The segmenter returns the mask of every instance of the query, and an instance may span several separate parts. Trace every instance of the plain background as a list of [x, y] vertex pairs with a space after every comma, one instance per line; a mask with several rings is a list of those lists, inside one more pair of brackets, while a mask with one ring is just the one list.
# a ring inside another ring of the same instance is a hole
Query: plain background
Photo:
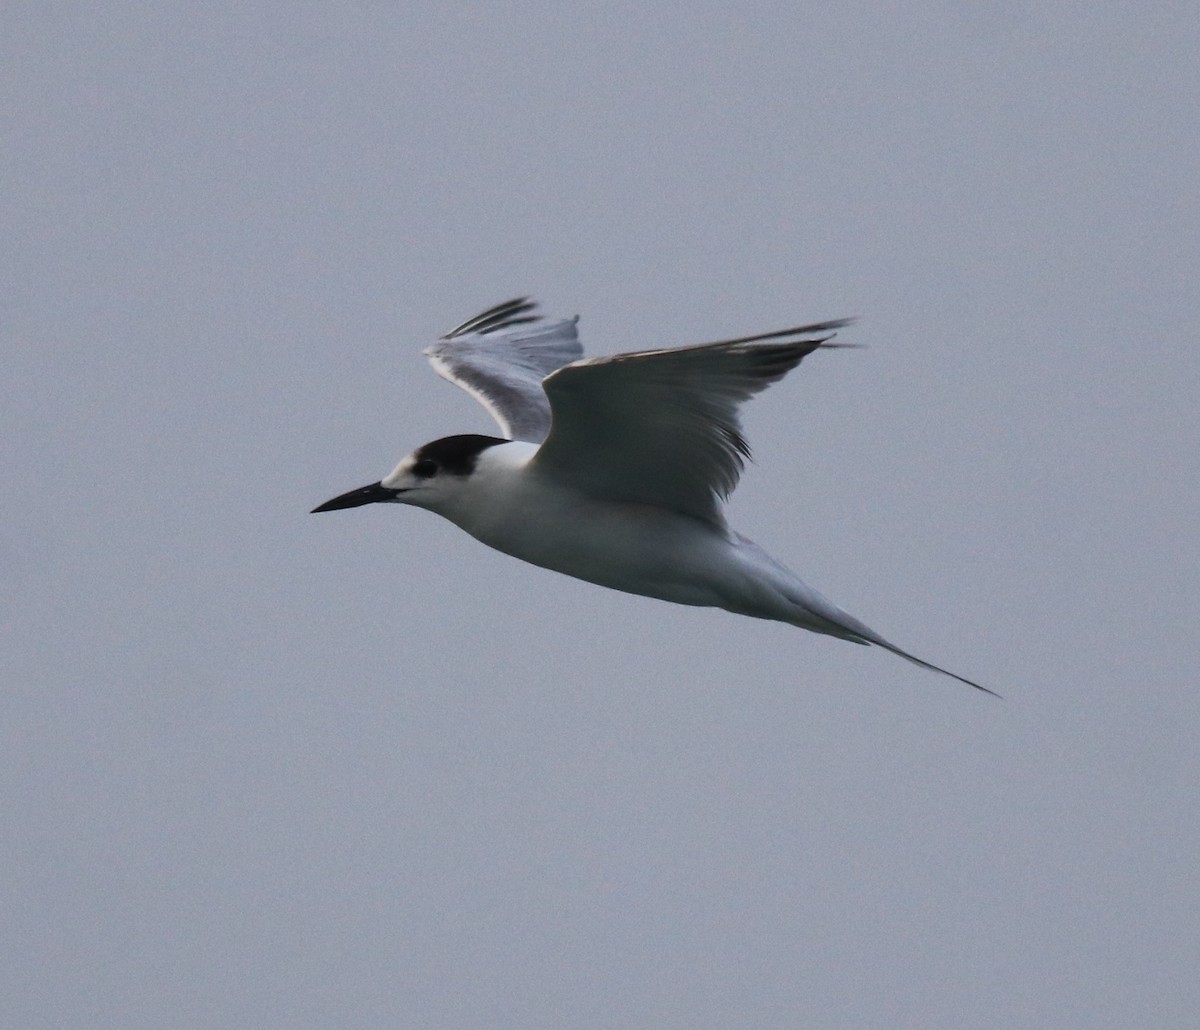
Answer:
[[[601, 4], [13, 3], [1, 13], [3, 296], [0, 763], [3, 817], [2, 1025], [14, 1027], [1192, 1027], [1200, 1005], [1197, 762], [1200, 168], [1200, 16], [1194, 3]], [[386, 507], [311, 517], [314, 504], [379, 477], [414, 446], [446, 433], [492, 431], [486, 412], [428, 370], [419, 349], [476, 310], [528, 291], [555, 317], [577, 314], [589, 353], [681, 345], [854, 314], [856, 350], [818, 355], [746, 409], [756, 459], [733, 500], [731, 520], [827, 595], [903, 646], [1000, 690], [1002, 703], [887, 655], [774, 625], [607, 592], [496, 555], [426, 512]]]

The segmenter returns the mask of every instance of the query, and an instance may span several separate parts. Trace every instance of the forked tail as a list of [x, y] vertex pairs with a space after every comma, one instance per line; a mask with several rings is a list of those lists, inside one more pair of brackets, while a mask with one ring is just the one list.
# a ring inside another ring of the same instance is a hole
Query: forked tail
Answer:
[[998, 693], [947, 669], [936, 665], [919, 658], [899, 648], [882, 638], [866, 638], [865, 642], [877, 645], [923, 668], [943, 674], [995, 697], [1002, 698]]
[[757, 617], [777, 619], [801, 628], [857, 643], [878, 646], [923, 668], [940, 673], [992, 696], [1001, 697], [998, 693], [958, 674], [917, 657], [891, 643], [854, 616], [834, 604], [799, 578], [747, 537], [734, 533], [740, 554], [752, 566], [754, 582], [769, 582], [773, 592], [770, 596], [779, 600], [780, 606], [773, 604], [740, 606], [728, 605], [729, 609]]
[[825, 625], [815, 627], [810, 623], [795, 623], [805, 628], [815, 628], [819, 632], [824, 632], [857, 643], [878, 646], [923, 668], [942, 674], [997, 698], [1002, 697], [998, 693], [958, 674], [917, 657], [893, 644], [847, 613], [840, 611], [841, 618], [835, 619], [821, 618]]

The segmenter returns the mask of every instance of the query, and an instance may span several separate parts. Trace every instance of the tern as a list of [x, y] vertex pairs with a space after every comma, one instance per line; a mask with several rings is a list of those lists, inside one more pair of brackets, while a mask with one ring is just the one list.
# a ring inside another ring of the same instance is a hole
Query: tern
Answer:
[[381, 502], [412, 505], [435, 512], [494, 549], [533, 564], [609, 588], [686, 605], [712, 607], [755, 618], [777, 621], [859, 644], [871, 644], [992, 695], [992, 690], [904, 651], [817, 592], [758, 545], [729, 527], [722, 510], [750, 455], [738, 415], [741, 404], [781, 378], [815, 350], [851, 346], [833, 341], [836, 330], [850, 323], [844, 318], [692, 347], [646, 350], [584, 360], [575, 318], [542, 324], [534, 303], [523, 296], [491, 308], [455, 327], [424, 352], [439, 375], [476, 397], [500, 425], [504, 437], [473, 434], [443, 437], [414, 450], [381, 480], [333, 498], [312, 511], [325, 512]]

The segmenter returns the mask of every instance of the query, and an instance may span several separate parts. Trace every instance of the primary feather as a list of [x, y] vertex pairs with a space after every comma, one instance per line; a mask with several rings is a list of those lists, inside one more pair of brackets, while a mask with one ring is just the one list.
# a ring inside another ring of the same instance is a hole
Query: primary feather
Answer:
[[742, 403], [785, 375], [818, 347], [830, 346], [831, 331], [848, 323], [837, 321], [804, 326], [769, 334], [678, 349], [642, 351], [574, 362], [552, 373], [543, 384], [552, 412], [552, 428], [531, 467], [591, 495], [656, 506], [723, 525], [720, 503], [734, 490], [749, 453], [737, 412]]
[[533, 314], [537, 306], [526, 298], [517, 298], [481, 313], [447, 333], [424, 352], [439, 375], [470, 393], [491, 413], [509, 439], [540, 443], [550, 428], [550, 406], [541, 381], [554, 370], [583, 356], [576, 329], [577, 318], [535, 326], [541, 317]]

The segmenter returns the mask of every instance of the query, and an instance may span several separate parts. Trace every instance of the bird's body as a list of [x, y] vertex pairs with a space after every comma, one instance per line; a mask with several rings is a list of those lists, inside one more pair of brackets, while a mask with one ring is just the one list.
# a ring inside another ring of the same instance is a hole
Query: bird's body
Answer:
[[407, 502], [434, 511], [488, 546], [529, 563], [602, 586], [685, 605], [716, 607], [750, 616], [791, 623], [840, 636], [838, 619], [858, 622], [819, 596], [751, 541], [722, 527], [657, 506], [634, 502], [597, 500], [539, 474], [534, 463], [538, 445], [514, 441], [500, 441], [479, 452], [474, 470], [456, 489], [425, 498], [416, 495]]
[[514, 439], [472, 435], [446, 437], [415, 450], [381, 481], [337, 497], [314, 510], [325, 511], [382, 501], [411, 504], [438, 513], [490, 547], [530, 563], [606, 587], [686, 605], [714, 607], [757, 618], [778, 621], [863, 644], [873, 644], [983, 690], [978, 684], [908, 654], [820, 595], [753, 542], [727, 527], [720, 503], [735, 486], [747, 450], [736, 414], [741, 402], [780, 378], [816, 348], [830, 346], [831, 330], [846, 323], [830, 322], [717, 344], [582, 360], [573, 320], [531, 327], [533, 306], [523, 299], [493, 308], [452, 331], [427, 352], [438, 372], [475, 395]]

